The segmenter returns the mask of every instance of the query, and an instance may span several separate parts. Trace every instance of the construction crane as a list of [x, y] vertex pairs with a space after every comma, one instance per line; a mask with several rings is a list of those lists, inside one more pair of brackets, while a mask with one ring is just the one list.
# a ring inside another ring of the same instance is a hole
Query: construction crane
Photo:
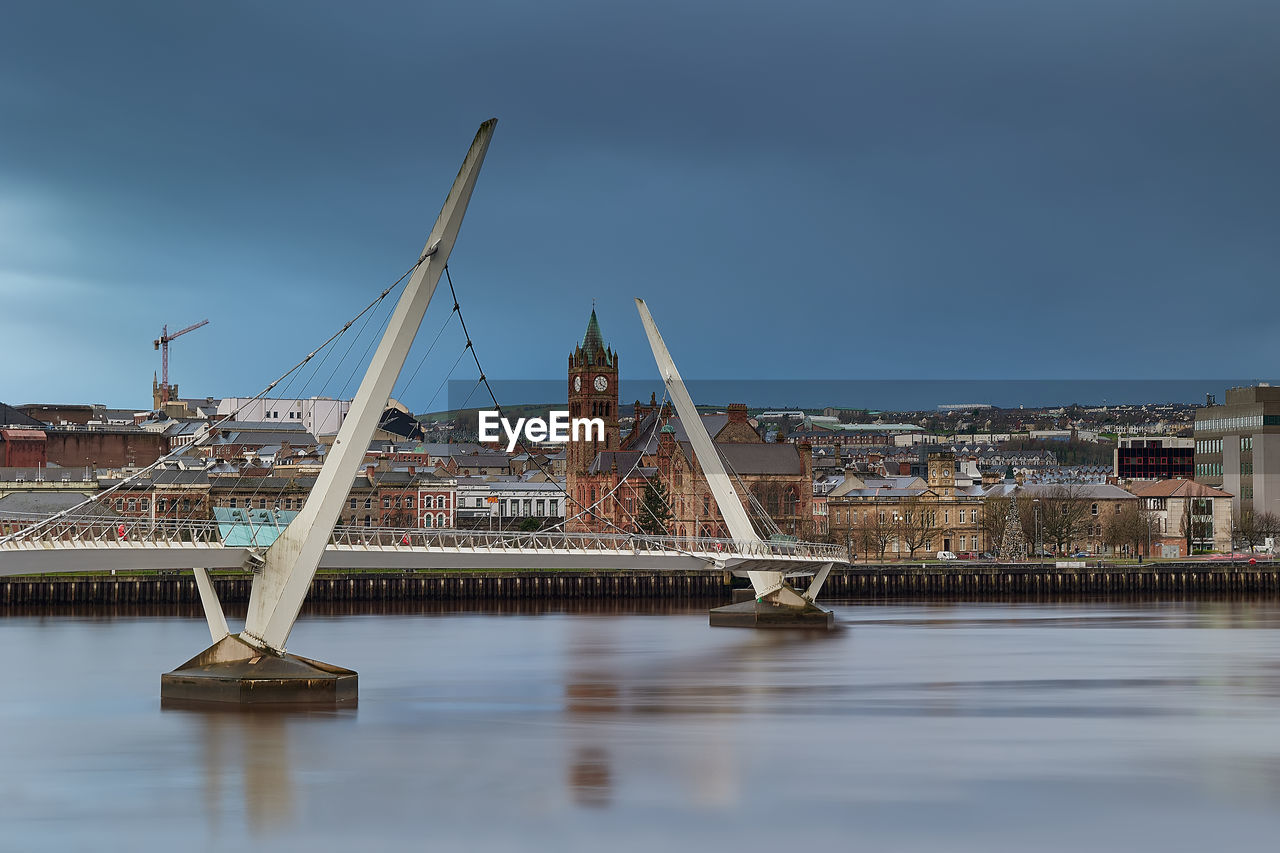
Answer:
[[155, 350], [162, 350], [162, 380], [159, 386], [160, 401], [162, 405], [169, 402], [170, 392], [171, 391], [168, 379], [169, 351], [169, 345], [171, 341], [185, 334], [208, 324], [209, 320], [205, 319], [171, 334], [167, 332], [167, 323], [162, 329], [162, 335], [153, 342]]

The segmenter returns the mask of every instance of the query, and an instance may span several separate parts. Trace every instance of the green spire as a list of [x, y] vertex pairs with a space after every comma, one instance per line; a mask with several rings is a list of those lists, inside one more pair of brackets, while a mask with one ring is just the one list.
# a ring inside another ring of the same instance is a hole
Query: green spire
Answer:
[[583, 340], [582, 348], [593, 355], [596, 350], [605, 348], [602, 334], [600, 329], [595, 311], [593, 307], [586, 333]]

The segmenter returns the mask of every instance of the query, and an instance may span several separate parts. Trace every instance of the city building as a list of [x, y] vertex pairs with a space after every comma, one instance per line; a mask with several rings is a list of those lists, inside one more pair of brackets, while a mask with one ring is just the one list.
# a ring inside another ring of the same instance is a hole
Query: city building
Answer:
[[980, 488], [958, 489], [956, 485], [956, 457], [950, 450], [927, 450], [923, 476], [890, 476], [882, 478], [863, 478], [847, 475], [844, 483], [831, 491], [827, 498], [829, 540], [846, 545], [851, 555], [896, 558], [934, 556], [937, 551], [976, 552], [987, 547], [982, 538], [981, 516], [983, 497]]
[[[622, 439], [618, 421], [618, 355], [605, 345], [594, 309], [582, 342], [573, 349], [568, 362], [568, 407], [572, 418], [602, 418], [605, 434], [567, 443], [567, 529], [575, 531], [613, 532], [641, 530], [641, 506], [650, 490], [666, 492], [667, 532], [684, 536], [724, 537], [728, 532], [682, 424], [669, 403], [660, 405], [654, 397], [647, 406], [636, 400], [633, 429]], [[701, 415], [702, 425], [713, 440], [747, 510], [762, 533], [771, 533], [774, 525], [783, 533], [802, 537], [811, 536], [814, 523], [813, 506], [812, 447], [807, 443], [766, 443], [751, 424], [744, 404], [731, 404], [725, 412]]]
[[1194, 436], [1194, 478], [1198, 482], [1234, 495], [1234, 510], [1238, 513], [1244, 510], [1280, 514], [1280, 387], [1267, 385], [1227, 389], [1224, 405], [1207, 405], [1196, 413]]
[[235, 421], [252, 421], [299, 424], [309, 433], [320, 436], [336, 435], [350, 408], [350, 400], [337, 400], [325, 397], [312, 397], [303, 399], [267, 398], [224, 398], [217, 404], [217, 417], [233, 416]]
[[1191, 479], [1195, 476], [1195, 443], [1193, 439], [1167, 436], [1124, 436], [1118, 438], [1117, 448], [1113, 451], [1115, 476], [1120, 480], [1146, 480]]
[[1197, 552], [1228, 551], [1232, 550], [1232, 494], [1188, 479], [1167, 479], [1158, 481], [1136, 482], [1130, 485], [1129, 490], [1139, 498], [1152, 521], [1156, 538], [1153, 543], [1153, 552], [1168, 557], [1185, 557]]

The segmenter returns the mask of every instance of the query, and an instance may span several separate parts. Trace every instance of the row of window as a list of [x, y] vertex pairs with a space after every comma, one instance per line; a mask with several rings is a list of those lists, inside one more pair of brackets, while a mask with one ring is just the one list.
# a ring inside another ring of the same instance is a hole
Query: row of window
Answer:
[[[1204, 439], [1196, 441], [1196, 453], [1221, 453], [1223, 450], [1223, 439]], [[1252, 440], [1253, 436], [1241, 436], [1239, 440], [1241, 451], [1252, 451]]]
[[[857, 508], [843, 507], [836, 506], [830, 512], [835, 523], [856, 524], [859, 520], [859, 512]], [[971, 510], [957, 509], [958, 524], [964, 524], [970, 521], [977, 523], [979, 519], [979, 511], [975, 509]], [[951, 522], [951, 510], [945, 508], [942, 512], [942, 523], [949, 526]], [[867, 509], [862, 512], [861, 519], [866, 522], [871, 520], [873, 510]], [[883, 522], [888, 520], [885, 510], [879, 510], [879, 520]], [[937, 511], [930, 511], [932, 522], [937, 523]], [[892, 520], [896, 522], [899, 518], [899, 514], [895, 509], [892, 513]], [[909, 522], [910, 512], [905, 512], [903, 517]]]
[[558, 517], [559, 501], [554, 499], [498, 499], [499, 516], [519, 516]]
[[1265, 426], [1280, 425], [1280, 415], [1253, 415], [1228, 418], [1213, 418], [1196, 421], [1195, 426], [1196, 431], [1227, 431], [1243, 429], [1258, 428]]
[[1222, 476], [1223, 472], [1223, 467], [1221, 463], [1198, 463], [1196, 466], [1196, 476]]

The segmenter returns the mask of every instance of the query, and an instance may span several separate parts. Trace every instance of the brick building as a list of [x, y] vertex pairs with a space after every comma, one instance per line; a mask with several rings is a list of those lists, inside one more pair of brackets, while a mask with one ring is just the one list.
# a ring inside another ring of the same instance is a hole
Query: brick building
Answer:
[[[571, 418], [602, 418], [605, 435], [568, 443], [566, 450], [567, 489], [571, 497], [565, 508], [568, 530], [609, 532], [637, 530], [637, 520], [650, 480], [659, 479], [667, 493], [671, 517], [668, 533], [686, 536], [728, 536], [728, 532], [682, 423], [669, 405], [659, 406], [654, 397], [647, 406], [636, 401], [633, 429], [622, 440], [618, 423], [618, 355], [605, 345], [594, 309], [583, 340], [569, 357], [568, 403]], [[813, 535], [812, 450], [808, 444], [765, 443], [749, 422], [745, 404], [732, 404], [726, 412], [700, 416], [704, 427], [715, 443], [749, 513], [762, 533], [770, 531], [762, 510], [783, 533], [804, 537]]]

